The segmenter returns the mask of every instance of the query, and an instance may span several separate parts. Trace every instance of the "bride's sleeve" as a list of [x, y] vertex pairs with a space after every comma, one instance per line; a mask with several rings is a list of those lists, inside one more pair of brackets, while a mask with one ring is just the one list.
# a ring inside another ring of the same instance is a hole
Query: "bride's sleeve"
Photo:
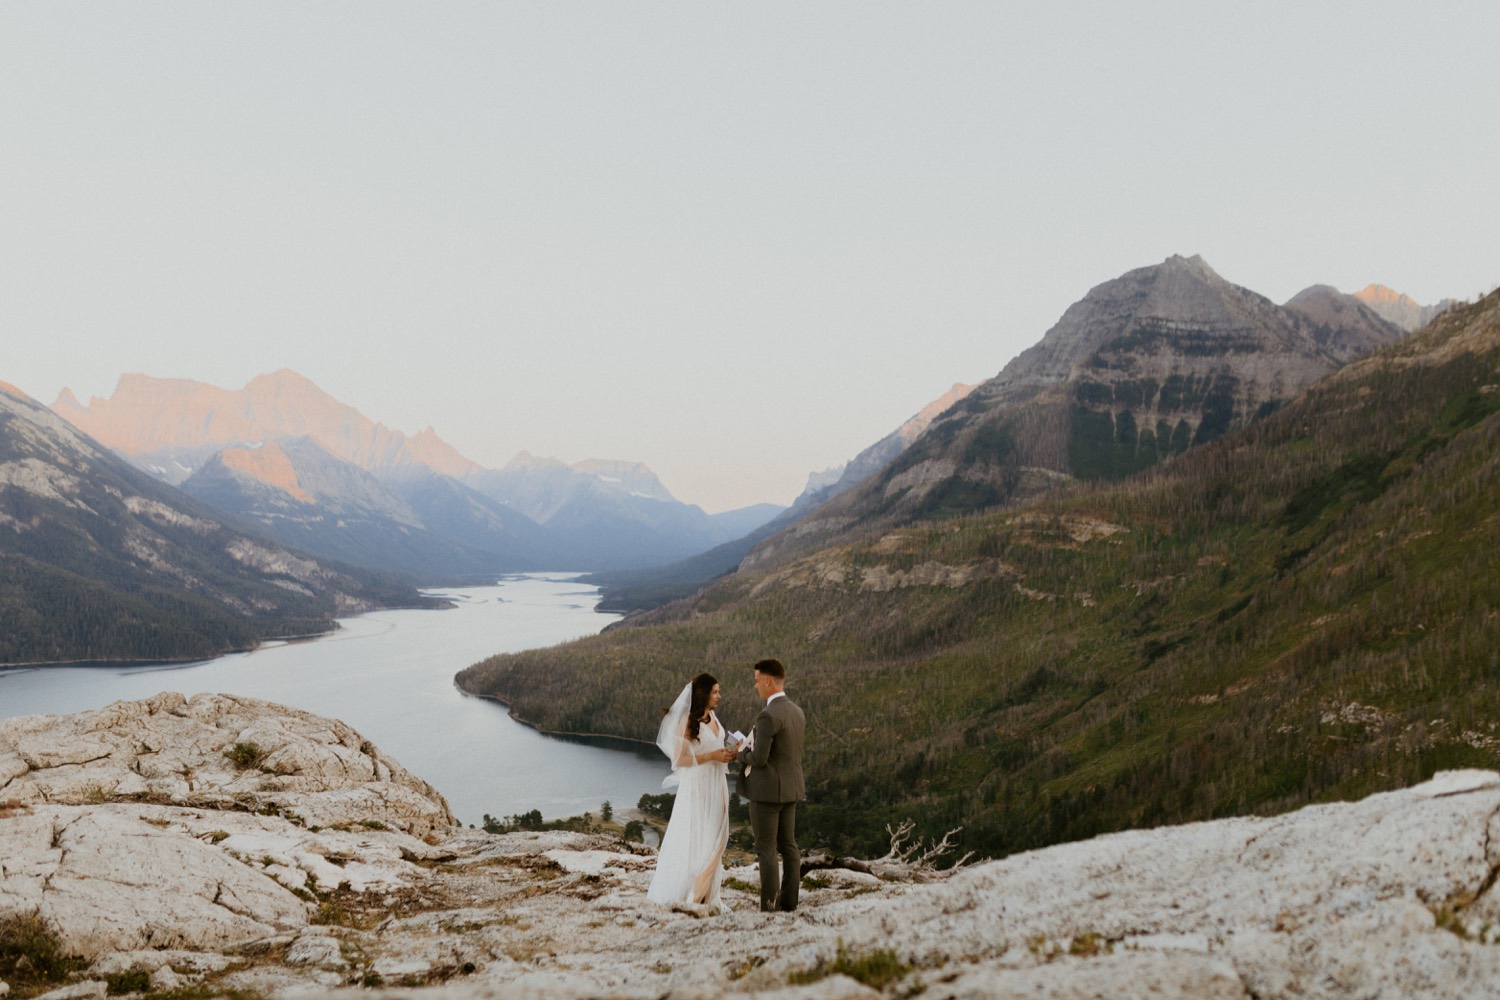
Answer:
[[694, 766], [698, 763], [692, 741], [688, 738], [686, 727], [677, 735], [676, 753], [673, 759], [673, 766], [678, 768]]

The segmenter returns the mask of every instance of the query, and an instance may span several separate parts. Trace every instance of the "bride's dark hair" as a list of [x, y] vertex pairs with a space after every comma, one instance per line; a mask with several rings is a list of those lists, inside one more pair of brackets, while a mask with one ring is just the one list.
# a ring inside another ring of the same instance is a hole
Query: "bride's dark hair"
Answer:
[[713, 689], [718, 683], [716, 678], [706, 672], [698, 675], [693, 679], [687, 729], [689, 739], [696, 742], [699, 737], [701, 723], [706, 718], [709, 699]]

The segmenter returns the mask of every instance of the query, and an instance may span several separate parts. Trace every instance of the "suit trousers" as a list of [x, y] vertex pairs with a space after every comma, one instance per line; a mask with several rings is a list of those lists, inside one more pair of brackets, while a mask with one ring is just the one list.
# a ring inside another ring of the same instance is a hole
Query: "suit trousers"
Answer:
[[[795, 910], [798, 902], [801, 877], [801, 857], [796, 844], [795, 823], [797, 802], [766, 802], [753, 800], [748, 804], [759, 869], [761, 910], [768, 911], [778, 909], [789, 912]], [[778, 878], [778, 856], [780, 861], [780, 869]]]

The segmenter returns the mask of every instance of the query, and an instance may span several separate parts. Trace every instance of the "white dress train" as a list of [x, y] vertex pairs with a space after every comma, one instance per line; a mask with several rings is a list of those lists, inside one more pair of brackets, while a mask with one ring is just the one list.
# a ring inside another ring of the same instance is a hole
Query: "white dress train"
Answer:
[[698, 741], [689, 741], [685, 729], [679, 737], [674, 774], [680, 781], [672, 813], [658, 853], [657, 866], [647, 895], [650, 900], [665, 904], [679, 903], [704, 904], [717, 911], [725, 909], [720, 900], [722, 861], [729, 833], [727, 764], [715, 760], [695, 765], [693, 756], [724, 748], [725, 731], [712, 711], [701, 725]]

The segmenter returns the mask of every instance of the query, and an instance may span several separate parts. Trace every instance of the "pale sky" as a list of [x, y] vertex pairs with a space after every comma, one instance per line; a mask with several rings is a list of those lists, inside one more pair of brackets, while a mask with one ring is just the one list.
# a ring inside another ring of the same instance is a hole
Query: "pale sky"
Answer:
[[808, 474], [846, 461], [951, 387], [992, 377], [1094, 285], [1176, 253], [1202, 255], [1223, 277], [1281, 302], [1315, 282], [1352, 292], [1378, 281], [1418, 299], [1471, 298], [1500, 283], [1500, 3], [1004, 3], [756, 2], [600, 3], [7, 3], [0, 10], [0, 376], [47, 404], [67, 385], [86, 402], [130, 371], [238, 388], [258, 374], [291, 367], [371, 418], [410, 434], [429, 426], [473, 460], [498, 468], [522, 449], [572, 462], [594, 457], [644, 461], [678, 498], [712, 511], [796, 497]]

